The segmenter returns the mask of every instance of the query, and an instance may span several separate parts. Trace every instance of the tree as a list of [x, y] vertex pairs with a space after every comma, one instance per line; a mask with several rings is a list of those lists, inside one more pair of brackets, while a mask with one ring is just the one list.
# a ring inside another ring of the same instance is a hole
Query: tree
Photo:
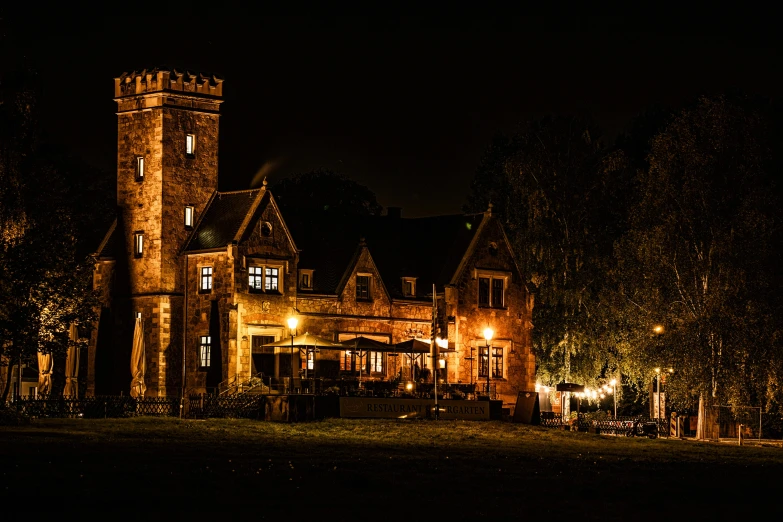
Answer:
[[[639, 368], [672, 366], [676, 372], [667, 389], [686, 401], [695, 393], [714, 403], [743, 404], [780, 404], [781, 392], [780, 302], [779, 289], [781, 202], [774, 178], [766, 171], [769, 155], [765, 122], [759, 112], [725, 96], [701, 97], [694, 107], [684, 110], [654, 138], [648, 158], [649, 168], [639, 172], [638, 196], [631, 211], [631, 229], [617, 245], [618, 269], [614, 272], [622, 302], [616, 302], [618, 313], [626, 318], [634, 338], [634, 358]], [[664, 325], [664, 334], [652, 335], [652, 329], [654, 324]]]
[[625, 216], [622, 208], [613, 203], [624, 198], [629, 186], [623, 155], [604, 146], [595, 138], [601, 134], [593, 123], [578, 118], [554, 116], [526, 124], [515, 136], [508, 138], [497, 137], [486, 151], [473, 182], [473, 200], [467, 210], [482, 211], [490, 201], [500, 213], [523, 271], [536, 294], [536, 304], [533, 311], [533, 347], [537, 356], [539, 377], [548, 384], [572, 380], [591, 384], [603, 374], [617, 366], [612, 350], [614, 341], [605, 320], [608, 314], [602, 301], [605, 274], [611, 262], [612, 244], [624, 231]]

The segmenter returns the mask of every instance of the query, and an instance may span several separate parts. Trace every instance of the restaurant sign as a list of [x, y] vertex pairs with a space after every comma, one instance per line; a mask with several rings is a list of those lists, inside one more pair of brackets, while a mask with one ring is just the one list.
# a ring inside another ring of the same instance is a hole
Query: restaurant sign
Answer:
[[[434, 409], [434, 401], [430, 399], [368, 398], [370, 397], [340, 397], [340, 416], [344, 418], [432, 418]], [[438, 403], [440, 414], [440, 419], [483, 420], [489, 420], [489, 402], [485, 401], [450, 400], [442, 400]]]

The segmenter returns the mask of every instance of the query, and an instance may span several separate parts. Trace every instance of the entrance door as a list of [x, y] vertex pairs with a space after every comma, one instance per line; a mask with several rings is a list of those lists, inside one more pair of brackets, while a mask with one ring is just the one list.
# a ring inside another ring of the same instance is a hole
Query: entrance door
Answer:
[[266, 377], [275, 376], [275, 362], [274, 347], [263, 347], [263, 345], [274, 342], [275, 340], [274, 336], [260, 335], [259, 336], [252, 336], [252, 374], [255, 375], [262, 372]]

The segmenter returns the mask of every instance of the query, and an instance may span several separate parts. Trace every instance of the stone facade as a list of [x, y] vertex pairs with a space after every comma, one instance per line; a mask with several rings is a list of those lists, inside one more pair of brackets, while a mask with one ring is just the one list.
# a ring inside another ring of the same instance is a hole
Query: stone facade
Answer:
[[[432, 288], [418, 288], [418, 297], [394, 294], [373, 257], [373, 249], [360, 240], [334, 291], [317, 293], [300, 285], [300, 250], [270, 191], [265, 189], [227, 193], [217, 193], [218, 112], [223, 83], [216, 79], [156, 70], [127, 74], [115, 80], [115, 99], [118, 104], [118, 220], [98, 253], [93, 283], [104, 293], [101, 319], [90, 340], [87, 394], [101, 393], [101, 373], [110, 373], [125, 389], [133, 317], [142, 314], [147, 358], [147, 394], [157, 396], [207, 391], [245, 380], [260, 371], [280, 382], [303, 367], [300, 352], [284, 346], [269, 348], [260, 345], [291, 338], [286, 319], [297, 316], [297, 334], [308, 332], [337, 342], [360, 334], [390, 343], [433, 337], [432, 304]], [[435, 287], [435, 296], [449, 346], [441, 352], [446, 368], [440, 375], [444, 382], [479, 383], [479, 390], [487, 377], [479, 375], [479, 356], [486, 347], [483, 330], [492, 327], [493, 368], [500, 373], [490, 378], [492, 395], [513, 406], [519, 391], [535, 390], [535, 361], [530, 348], [532, 298], [518, 269], [500, 223], [490, 210], [483, 215], [449, 282]], [[316, 371], [321, 377], [348, 373], [340, 367], [345, 351], [324, 349], [317, 354]], [[389, 379], [409, 372], [410, 360], [383, 355], [383, 371], [371, 371], [367, 378]], [[502, 281], [502, 300], [479, 304], [479, 280]], [[209, 217], [219, 224], [234, 218], [235, 228], [227, 227], [222, 236], [200, 221]], [[249, 282], [254, 274], [271, 274], [271, 287], [254, 288]], [[370, 278], [369, 298], [357, 299], [357, 277]], [[242, 215], [230, 215], [229, 197], [244, 204]], [[195, 222], [189, 228], [183, 220], [186, 205], [195, 210]], [[202, 345], [208, 340], [210, 363], [205, 366]], [[138, 253], [135, 234], [143, 233], [143, 252]], [[195, 138], [195, 150], [185, 150], [186, 136]], [[139, 157], [144, 159], [144, 172], [139, 176]], [[420, 365], [433, 366], [424, 353]]]

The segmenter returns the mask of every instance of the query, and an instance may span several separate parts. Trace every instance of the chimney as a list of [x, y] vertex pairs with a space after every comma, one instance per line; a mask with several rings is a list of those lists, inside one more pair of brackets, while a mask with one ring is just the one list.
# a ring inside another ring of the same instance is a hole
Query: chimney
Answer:
[[391, 219], [400, 219], [401, 215], [402, 207], [387, 207], [387, 217]]

